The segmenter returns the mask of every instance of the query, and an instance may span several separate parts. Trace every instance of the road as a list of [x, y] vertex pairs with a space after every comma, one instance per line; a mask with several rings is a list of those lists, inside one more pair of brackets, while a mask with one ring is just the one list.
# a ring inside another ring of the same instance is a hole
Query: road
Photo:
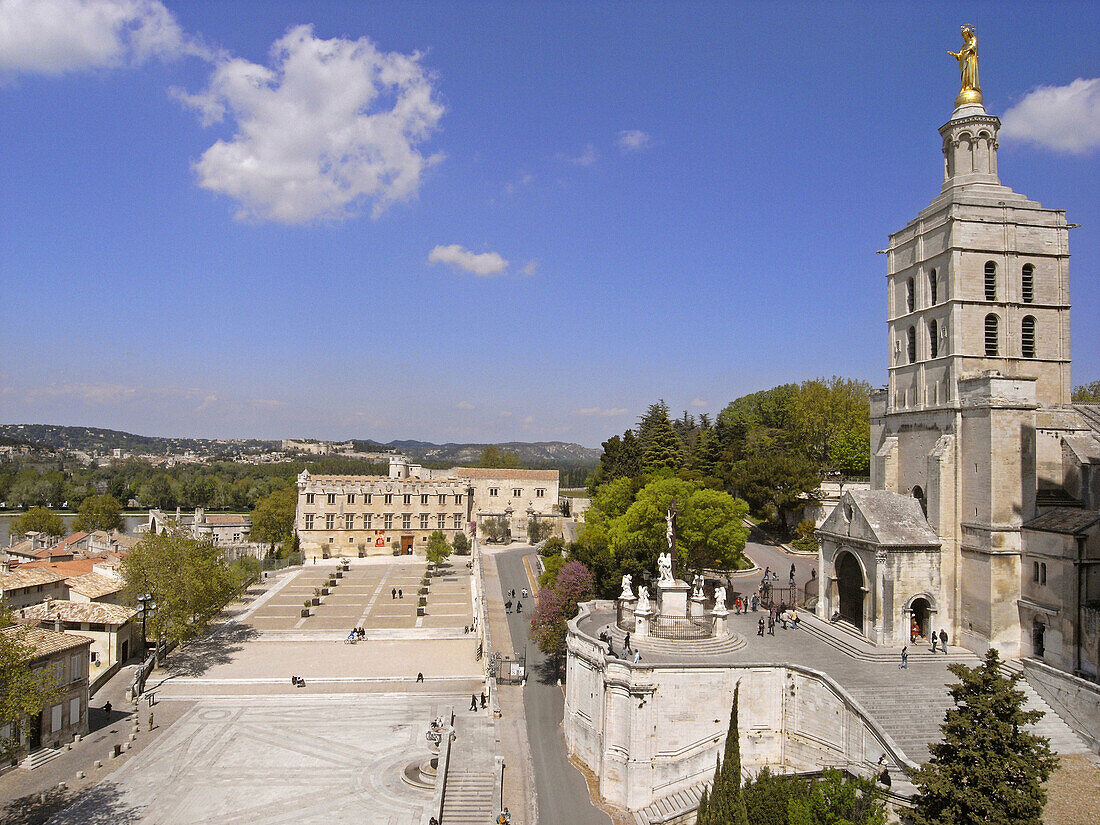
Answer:
[[[535, 608], [534, 595], [524, 602], [524, 613], [507, 615], [514, 650], [518, 653], [526, 648], [527, 654], [528, 678], [524, 691], [524, 706], [537, 792], [538, 817], [540, 825], [612, 825], [612, 820], [605, 812], [591, 805], [587, 785], [580, 771], [570, 764], [566, 755], [563, 727], [564, 695], [550, 664], [534, 645], [527, 645], [529, 623]], [[517, 593], [531, 586], [522, 562], [523, 556], [533, 552], [531, 547], [521, 547], [497, 555], [496, 562], [501, 586], [504, 591], [515, 589]]]

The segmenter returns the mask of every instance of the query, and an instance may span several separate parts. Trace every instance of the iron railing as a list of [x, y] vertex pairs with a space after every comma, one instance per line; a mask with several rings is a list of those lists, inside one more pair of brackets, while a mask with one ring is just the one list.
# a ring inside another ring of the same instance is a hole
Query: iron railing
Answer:
[[650, 635], [663, 639], [682, 640], [689, 640], [710, 638], [715, 635], [714, 620], [711, 616], [688, 617], [684, 618], [663, 616], [654, 616], [649, 621], [649, 629]]

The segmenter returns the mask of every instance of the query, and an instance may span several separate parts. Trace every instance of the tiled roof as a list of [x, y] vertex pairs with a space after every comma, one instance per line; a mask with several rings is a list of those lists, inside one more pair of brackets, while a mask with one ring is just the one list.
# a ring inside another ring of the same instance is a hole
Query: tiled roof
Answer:
[[16, 543], [5, 549], [9, 554], [14, 555], [29, 556], [33, 555], [33, 541], [25, 538], [24, 540]]
[[79, 542], [88, 536], [89, 532], [76, 532], [64, 538], [56, 545], [55, 549], [59, 549]]
[[1077, 508], [1057, 507], [1042, 513], [1029, 521], [1023, 524], [1023, 528], [1038, 531], [1069, 534], [1075, 534], [1083, 531], [1100, 520], [1100, 512], [1093, 510], [1084, 510]]
[[559, 471], [554, 469], [521, 469], [473, 468], [457, 467], [452, 471], [456, 476], [474, 479], [535, 480], [557, 481], [559, 477]]
[[26, 564], [8, 573], [0, 573], [0, 590], [5, 592], [17, 589], [57, 582], [64, 580], [64, 576], [46, 567], [27, 568]]
[[72, 577], [67, 580], [70, 591], [74, 591], [92, 599], [120, 591], [124, 587], [124, 582], [118, 579], [93, 572], [89, 572], [78, 576]]
[[94, 564], [101, 562], [104, 557], [87, 557], [89, 558], [69, 559], [55, 561], [43, 560], [21, 564], [18, 570], [47, 569], [51, 570], [65, 577], [77, 576], [92, 572]]
[[76, 602], [65, 600], [50, 600], [19, 610], [22, 617], [39, 621], [59, 617], [63, 622], [80, 623], [123, 624], [133, 618], [137, 613], [136, 609], [124, 606], [95, 602]]
[[215, 514], [211, 515], [206, 515], [204, 523], [212, 525], [221, 525], [250, 524], [250, 516], [242, 514]]
[[0, 633], [11, 636], [22, 636], [22, 641], [33, 647], [33, 652], [29, 658], [33, 660], [71, 649], [77, 649], [81, 647], [90, 646], [92, 640], [87, 637], [53, 631], [34, 626], [22, 625], [13, 625], [6, 628], [0, 629]]

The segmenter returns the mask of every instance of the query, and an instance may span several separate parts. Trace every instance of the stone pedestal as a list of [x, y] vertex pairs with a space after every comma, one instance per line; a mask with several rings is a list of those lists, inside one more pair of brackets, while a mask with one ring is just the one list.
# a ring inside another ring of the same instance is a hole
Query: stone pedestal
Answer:
[[714, 629], [716, 638], [721, 638], [729, 635], [728, 626], [728, 610], [723, 607], [721, 610], [717, 609], [712, 612], [714, 620]]
[[634, 615], [637, 602], [637, 598], [632, 596], [629, 598], [620, 598], [619, 603], [621, 610], [621, 617], [620, 626], [626, 629], [632, 628], [634, 624]]
[[650, 608], [641, 610], [634, 611], [634, 638], [643, 638], [649, 636], [649, 620], [654, 611]]
[[701, 596], [692, 596], [690, 600], [690, 616], [694, 618], [703, 616], [705, 612], [705, 597]]
[[657, 582], [657, 609], [659, 614], [665, 617], [686, 618], [688, 614], [688, 597], [691, 589], [689, 584], [681, 580], [675, 580], [671, 582]]

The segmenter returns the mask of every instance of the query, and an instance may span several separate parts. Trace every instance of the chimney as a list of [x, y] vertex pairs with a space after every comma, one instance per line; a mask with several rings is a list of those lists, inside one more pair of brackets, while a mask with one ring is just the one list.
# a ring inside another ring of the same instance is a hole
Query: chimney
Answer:
[[62, 632], [62, 619], [59, 613], [54, 619], [54, 628], [55, 632]]

